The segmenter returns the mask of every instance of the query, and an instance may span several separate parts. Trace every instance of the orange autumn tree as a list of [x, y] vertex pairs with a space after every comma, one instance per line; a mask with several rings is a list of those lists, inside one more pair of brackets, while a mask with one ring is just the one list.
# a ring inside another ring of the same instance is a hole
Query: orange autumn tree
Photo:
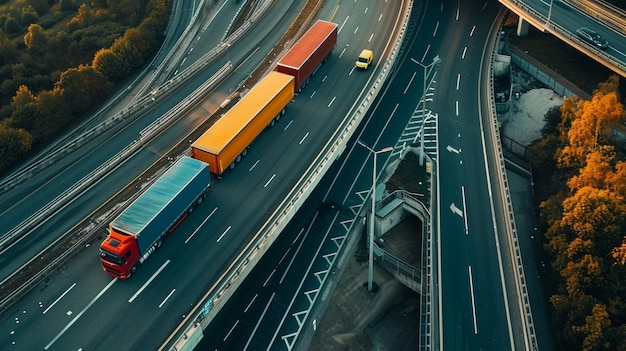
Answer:
[[542, 201], [540, 207], [547, 226], [545, 247], [552, 256], [552, 267], [560, 279], [557, 290], [550, 299], [554, 310], [554, 320], [558, 333], [558, 341], [562, 349], [579, 350], [626, 350], [626, 260], [626, 164], [623, 158], [624, 150], [617, 150], [611, 141], [612, 127], [624, 122], [624, 110], [620, 100], [617, 76], [600, 85], [590, 100], [567, 98], [561, 108], [561, 121], [551, 135], [545, 136], [553, 142], [537, 145], [555, 145], [554, 158], [559, 176], [554, 176], [550, 179], [565, 182], [560, 185], [554, 183], [554, 193]]

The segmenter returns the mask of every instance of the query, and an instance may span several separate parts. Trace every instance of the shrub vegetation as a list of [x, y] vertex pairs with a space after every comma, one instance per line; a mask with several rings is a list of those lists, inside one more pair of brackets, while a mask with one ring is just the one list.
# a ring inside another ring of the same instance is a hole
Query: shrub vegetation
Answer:
[[72, 0], [12, 0], [0, 2], [0, 124], [0, 174], [9, 169], [22, 157], [31, 151], [44, 145], [66, 128], [70, 124], [79, 120], [89, 111], [110, 96], [115, 86], [144, 64], [156, 52], [165, 32], [171, 9], [171, 0], [94, 0], [87, 2]]

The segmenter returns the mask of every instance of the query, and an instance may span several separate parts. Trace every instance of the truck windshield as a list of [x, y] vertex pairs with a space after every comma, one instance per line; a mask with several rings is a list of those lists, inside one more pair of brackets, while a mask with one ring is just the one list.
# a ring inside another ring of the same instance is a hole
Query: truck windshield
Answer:
[[113, 263], [121, 265], [125, 263], [124, 262], [123, 258], [104, 250], [100, 250], [100, 254], [101, 258], [107, 261], [109, 261]]

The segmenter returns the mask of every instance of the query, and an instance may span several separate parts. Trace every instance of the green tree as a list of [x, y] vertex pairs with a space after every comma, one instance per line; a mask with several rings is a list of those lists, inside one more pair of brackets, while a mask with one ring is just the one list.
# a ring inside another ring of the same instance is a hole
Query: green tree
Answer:
[[6, 65], [11, 62], [18, 53], [16, 43], [8, 38], [8, 36], [0, 28], [0, 67]]
[[39, 16], [33, 6], [30, 5], [23, 8], [22, 9], [20, 19], [20, 23], [24, 26], [28, 26], [32, 24], [37, 22], [39, 20]]
[[36, 101], [36, 97], [34, 95], [27, 86], [21, 85], [15, 94], [12, 100], [11, 104], [13, 109], [18, 109], [28, 104], [32, 103]]
[[21, 156], [30, 150], [32, 145], [32, 137], [25, 129], [17, 129], [9, 127], [11, 120], [4, 120], [0, 125], [0, 172], [4, 171], [10, 167]]
[[36, 24], [29, 25], [27, 33], [24, 36], [24, 43], [26, 47], [37, 52], [42, 52], [46, 50], [47, 46], [48, 39], [44, 29], [40, 25]]
[[110, 49], [101, 49], [95, 54], [92, 66], [95, 70], [101, 72], [110, 81], [118, 81], [128, 76], [130, 70], [122, 58]]
[[139, 67], [143, 64], [145, 59], [151, 54], [151, 48], [145, 43], [139, 30], [135, 28], [130, 28], [125, 32], [123, 37], [118, 39], [112, 44], [111, 49], [114, 52], [123, 60], [126, 67], [125, 69], [131, 70]]
[[580, 294], [575, 296], [568, 294], [556, 294], [550, 297], [550, 301], [554, 308], [553, 321], [556, 328], [561, 331], [557, 337], [562, 350], [578, 350], [584, 339], [580, 332], [577, 331], [575, 327], [581, 325], [585, 322], [585, 317], [588, 316], [594, 305], [598, 303], [597, 299], [592, 296], [584, 294]]
[[19, 32], [20, 28], [19, 24], [15, 18], [11, 17], [7, 17], [4, 24], [4, 32], [8, 34], [14, 34], [18, 32]]
[[72, 0], [59, 0], [58, 5], [59, 5], [59, 9], [64, 12], [70, 11], [74, 9], [74, 5]]
[[84, 112], [93, 106], [97, 102], [109, 95], [112, 85], [101, 72], [96, 71], [92, 66], [82, 65], [77, 68], [71, 68], [62, 73], [59, 81], [55, 87], [63, 97], [73, 113], [80, 113]]
[[37, 124], [37, 134], [41, 142], [46, 142], [60, 132], [68, 123], [72, 122], [74, 115], [70, 110], [60, 92], [56, 90], [44, 91], [37, 96], [38, 106], [38, 115], [41, 117]]

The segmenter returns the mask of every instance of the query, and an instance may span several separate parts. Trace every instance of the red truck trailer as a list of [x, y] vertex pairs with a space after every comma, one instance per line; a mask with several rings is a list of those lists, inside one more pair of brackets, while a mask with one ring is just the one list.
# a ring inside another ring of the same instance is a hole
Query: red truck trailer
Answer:
[[337, 42], [337, 24], [328, 21], [318, 20], [296, 43], [278, 63], [275, 68], [276, 71], [294, 76], [295, 80], [295, 89], [299, 92], [309, 82], [310, 78], [323, 62], [327, 60]]
[[266, 126], [271, 125], [285, 113], [286, 106], [294, 96], [294, 80], [292, 76], [273, 71], [262, 79], [238, 102], [200, 137], [192, 145], [193, 157], [209, 164], [211, 173], [219, 175], [229, 168], [234, 168], [236, 164], [246, 155], [248, 147], [259, 134], [264, 130]]
[[188, 157], [184, 157], [179, 160], [129, 206], [109, 224], [109, 234], [100, 247], [100, 258], [105, 272], [120, 279], [127, 279], [150, 254], [160, 247], [165, 236], [173, 231], [194, 208], [204, 200], [207, 190], [210, 186], [210, 175], [207, 163]]

